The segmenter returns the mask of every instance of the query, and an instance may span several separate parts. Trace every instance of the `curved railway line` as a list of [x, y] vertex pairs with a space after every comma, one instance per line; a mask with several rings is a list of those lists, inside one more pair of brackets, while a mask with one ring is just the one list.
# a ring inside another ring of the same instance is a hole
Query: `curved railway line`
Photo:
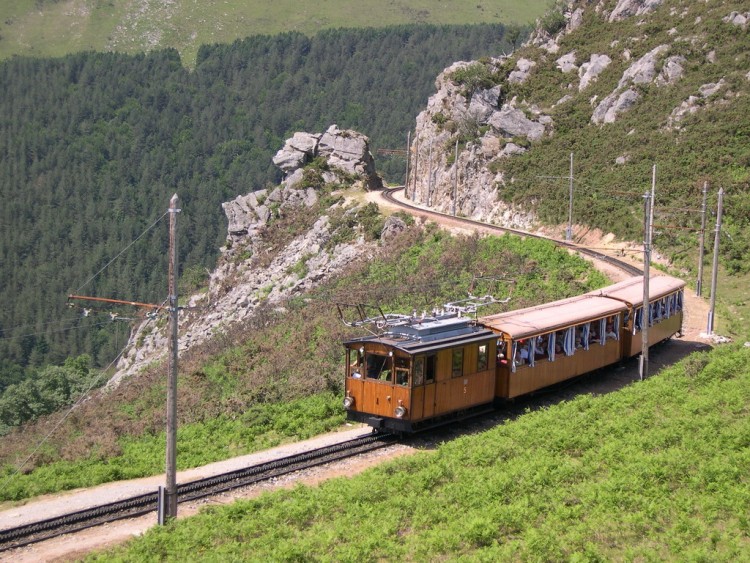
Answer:
[[559, 246], [570, 249], [590, 257], [610, 264], [632, 276], [643, 275], [643, 270], [624, 261], [600, 252], [576, 244], [571, 242], [563, 241], [517, 229], [502, 227], [472, 219], [452, 215], [428, 209], [407, 203], [394, 197], [395, 193], [404, 189], [404, 186], [387, 189], [382, 191], [383, 199], [396, 206], [418, 212], [429, 217], [439, 217], [463, 224], [501, 233], [509, 233], [525, 237], [536, 238], [552, 242]]
[[[222, 474], [178, 485], [178, 503], [187, 502], [267, 480], [287, 474], [369, 452], [392, 444], [397, 438], [392, 434], [375, 434], [320, 448]], [[39, 542], [65, 534], [71, 533], [107, 523], [155, 512], [157, 508], [157, 492], [152, 492], [12, 528], [0, 530], [0, 552]], [[475, 227], [488, 231], [543, 239], [611, 265], [631, 275], [642, 275], [643, 271], [638, 267], [603, 253], [570, 242], [558, 240], [516, 229], [498, 226], [466, 218], [454, 216], [410, 204], [395, 198], [394, 194], [404, 187], [383, 190], [382, 195], [385, 200], [398, 207], [415, 211], [424, 216], [448, 219], [452, 222]]]
[[[178, 485], [178, 503], [196, 500], [241, 487], [261, 482], [287, 474], [340, 460], [375, 450], [392, 444], [396, 438], [391, 433], [365, 436], [256, 465]], [[28, 545], [65, 534], [100, 525], [157, 511], [157, 491], [47, 519], [0, 531], [0, 552]]]

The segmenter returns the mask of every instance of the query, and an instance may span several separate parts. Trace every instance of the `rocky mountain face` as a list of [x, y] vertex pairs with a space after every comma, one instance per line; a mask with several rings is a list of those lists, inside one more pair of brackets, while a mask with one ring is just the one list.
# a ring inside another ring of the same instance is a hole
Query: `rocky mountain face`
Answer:
[[[688, 72], [712, 74], [703, 68], [716, 63], [716, 50], [704, 33], [693, 31], [701, 26], [722, 25], [745, 32], [750, 24], [750, 13], [730, 9], [736, 2], [721, 2], [713, 8], [714, 21], [703, 21], [706, 15], [696, 15], [693, 3], [652, 0], [581, 0], [564, 3], [558, 26], [552, 26], [552, 34], [540, 24], [525, 46], [514, 54], [478, 61], [458, 62], [445, 69], [436, 80], [436, 91], [416, 120], [416, 131], [411, 144], [411, 172], [408, 180], [407, 197], [438, 210], [529, 230], [538, 222], [531, 206], [515, 206], [503, 200], [501, 193], [516, 180], [505, 172], [503, 163], [556, 137], [557, 119], [576, 100], [585, 97], [590, 107], [588, 127], [611, 127], [632, 112], [638, 112], [647, 94], [651, 99], [681, 82]], [[729, 77], [705, 82], [658, 118], [663, 122], [662, 132], [678, 138], [685, 117], [720, 104], [728, 104], [741, 93], [731, 87]], [[605, 44], [597, 41], [592, 30], [625, 22], [635, 24], [637, 36], [620, 38]], [[563, 84], [555, 101], [537, 99], [535, 90], [544, 88], [541, 72], [551, 72], [555, 81]], [[654, 32], [656, 16], [675, 26], [663, 34], [667, 39], [641, 54], [636, 54]], [[624, 68], [612, 89], [604, 95], [592, 92], [603, 75], [609, 76], [613, 67]], [[604, 48], [601, 52], [565, 49], [578, 37]], [[625, 165], [630, 157], [625, 152], [613, 159], [615, 165]], [[749, 72], [743, 80], [750, 81]]]
[[[331, 213], [355, 214], [358, 207], [340, 200], [316, 220], [309, 229], [297, 236], [282, 248], [270, 248], [261, 233], [272, 227], [275, 219], [291, 210], [310, 209], [318, 203], [322, 193], [342, 187], [358, 186], [362, 189], [382, 188], [382, 180], [376, 173], [367, 137], [355, 131], [338, 129], [334, 124], [323, 134], [295, 133], [272, 160], [287, 174], [281, 185], [271, 190], [255, 190], [222, 205], [228, 220], [228, 236], [217, 267], [210, 275], [207, 291], [191, 296], [179, 319], [179, 349], [182, 353], [232, 326], [249, 318], [261, 304], [279, 305], [284, 299], [306, 292], [367, 253], [377, 243], [367, 242], [361, 234], [351, 241], [330, 245], [337, 227], [331, 221]], [[118, 373], [109, 381], [112, 386], [124, 377], [135, 373], [144, 366], [165, 356], [167, 347], [166, 325], [146, 320], [133, 331], [127, 348], [117, 365]], [[270, 263], [259, 265], [260, 256], [272, 256]], [[399, 225], [387, 224], [386, 229], [390, 232]], [[309, 167], [315, 160], [318, 168]]]
[[[505, 164], [530, 151], [538, 151], [560, 134], [559, 123], [575, 107], [586, 107], [585, 117], [576, 127], [617, 132], [619, 123], [669, 92], [670, 105], [658, 117], [661, 132], [674, 145], [683, 137], [687, 118], [711, 108], [729, 106], [747, 94], [750, 71], [735, 71], [743, 54], [736, 55], [733, 74], [717, 74], [720, 46], [712, 43], [706, 30], [710, 26], [734, 33], [748, 33], [750, 12], [732, 8], [743, 3], [730, 0], [695, 3], [672, 0], [577, 0], [564, 3], [558, 19], [540, 23], [528, 42], [515, 53], [476, 61], [455, 62], [436, 78], [436, 91], [416, 119], [416, 131], [411, 143], [406, 198], [438, 210], [527, 230], [540, 230], [540, 222], [528, 200], [515, 205], [501, 196], [516, 180]], [[325, 186], [349, 185], [356, 180], [365, 191], [383, 188], [368, 148], [367, 138], [357, 132], [340, 130], [334, 125], [323, 133], [296, 132], [272, 160], [286, 175], [280, 187], [251, 192], [223, 205], [229, 221], [227, 244], [206, 293], [192, 296], [180, 324], [180, 350], [188, 349], [251, 315], [262, 302], [280, 303], [284, 298], [308, 290], [373, 247], [362, 238], [330, 248], [333, 227], [328, 213], [321, 216], [306, 232], [274, 252], [270, 264], [258, 267], [255, 257], [268, 252], [261, 234], [286, 209], [315, 206]], [[165, 354], [164, 329], [145, 322], [134, 332], [115, 381]], [[602, 26], [630, 25], [628, 35], [604, 41], [598, 39]], [[607, 166], [628, 168], [632, 156], [624, 147]], [[404, 227], [394, 219], [389, 219], [383, 237]], [[550, 94], [548, 82], [561, 85]], [[685, 82], [691, 85], [687, 90], [677, 88]]]

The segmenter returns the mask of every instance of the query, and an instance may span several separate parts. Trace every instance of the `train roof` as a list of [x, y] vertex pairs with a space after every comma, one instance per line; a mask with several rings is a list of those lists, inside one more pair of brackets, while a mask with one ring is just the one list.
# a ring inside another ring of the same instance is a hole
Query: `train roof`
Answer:
[[623, 302], [608, 298], [589, 294], [579, 296], [513, 311], [482, 317], [478, 319], [479, 324], [497, 331], [510, 335], [512, 339], [520, 339], [543, 333], [561, 329], [574, 325], [616, 314], [627, 310], [627, 305]]
[[451, 314], [438, 317], [420, 318], [416, 317], [406, 320], [402, 324], [391, 327], [389, 331], [381, 335], [363, 337], [346, 341], [346, 345], [368, 342], [382, 344], [412, 354], [426, 353], [449, 347], [477, 342], [490, 339], [496, 335], [490, 330], [479, 325], [472, 319]]
[[[589, 295], [594, 295], [607, 297], [625, 302], [636, 307], [642, 306], [643, 302], [643, 276], [635, 276], [610, 286], [590, 292]], [[649, 302], [658, 299], [676, 291], [684, 288], [686, 282], [670, 276], [662, 275], [649, 276]]]

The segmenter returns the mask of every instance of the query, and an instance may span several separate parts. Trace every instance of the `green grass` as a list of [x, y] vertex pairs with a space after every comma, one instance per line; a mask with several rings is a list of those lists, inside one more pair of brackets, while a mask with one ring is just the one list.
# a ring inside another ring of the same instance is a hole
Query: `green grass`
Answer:
[[[178, 437], [178, 467], [185, 469], [322, 433], [344, 422], [341, 393], [342, 341], [359, 334], [339, 321], [333, 302], [355, 303], [364, 300], [394, 312], [420, 311], [464, 296], [469, 287], [479, 296], [489, 292], [501, 298], [511, 295], [514, 308], [582, 293], [607, 284], [605, 277], [584, 260], [546, 241], [506, 235], [501, 237], [453, 237], [432, 227], [407, 231], [384, 251], [302, 300], [289, 301], [285, 315], [259, 314], [258, 324], [238, 329], [236, 335], [217, 336], [209, 351], [182, 356], [178, 391], [180, 426]], [[22, 473], [6, 481], [16, 463], [26, 457], [48, 427], [43, 419], [1, 439], [3, 459], [1, 500], [18, 500], [41, 494], [117, 480], [156, 474], [164, 469], [163, 403], [165, 394], [164, 370], [156, 368], [122, 383], [115, 400], [106, 393], [82, 405], [55, 434]], [[503, 282], [473, 281], [475, 275], [506, 277]], [[60, 414], [48, 417], [56, 422]], [[88, 421], [100, 421], [94, 427]]]
[[527, 414], [485, 433], [455, 440], [436, 449], [387, 463], [358, 476], [331, 480], [316, 488], [301, 486], [228, 506], [207, 508], [198, 516], [155, 529], [124, 547], [90, 558], [109, 561], [246, 560], [375, 561], [379, 560], [560, 561], [638, 560], [643, 561], [746, 561], [750, 546], [750, 350], [736, 347], [695, 354], [655, 377], [602, 397], [582, 396], [569, 402]]
[[455, 24], [490, 23], [526, 24], [541, 16], [550, 4], [550, 0], [529, 0], [525, 2], [510, 0], [458, 0], [447, 2], [432, 0], [396, 0], [392, 2], [339, 0], [312, 3], [284, 0], [274, 2], [229, 0], [221, 2], [199, 2], [195, 0], [178, 0], [172, 5], [152, 0], [60, 0], [9, 0], [0, 4], [0, 59], [17, 54], [44, 57], [85, 50], [113, 50], [131, 52], [170, 47], [179, 50], [186, 66], [193, 66], [198, 48], [202, 44], [225, 43], [254, 34], [275, 34], [294, 30], [311, 36], [320, 30], [344, 27], [377, 27], [410, 23]]
[[[205, 421], [182, 425], [178, 430], [178, 469], [185, 469], [273, 447], [283, 443], [305, 439], [331, 430], [343, 424], [345, 417], [341, 404], [341, 397], [332, 393], [323, 393], [286, 403], [258, 405], [238, 416], [222, 415]], [[44, 465], [29, 474], [16, 475], [5, 484], [0, 494], [0, 500], [15, 500], [52, 492], [96, 485], [107, 482], [153, 475], [164, 471], [164, 451], [166, 439], [163, 432], [155, 435], [147, 434], [139, 437], [125, 436], [119, 440], [121, 455], [104, 459], [94, 451], [88, 458], [74, 461], [58, 461]], [[13, 469], [6, 465], [1, 478], [4, 482]]]

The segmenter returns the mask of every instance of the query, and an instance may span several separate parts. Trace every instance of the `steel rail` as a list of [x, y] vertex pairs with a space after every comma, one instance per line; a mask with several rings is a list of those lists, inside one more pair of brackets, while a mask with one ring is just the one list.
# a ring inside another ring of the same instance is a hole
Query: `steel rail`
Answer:
[[[390, 434], [378, 434], [366, 436], [228, 472], [178, 485], [177, 491], [178, 503], [194, 500], [252, 484], [297, 471], [310, 468], [382, 448], [394, 442], [397, 436]], [[65, 534], [79, 531], [106, 523], [155, 512], [157, 507], [157, 491], [134, 496], [123, 500], [89, 508], [0, 531], [0, 552], [32, 544]]]
[[564, 247], [610, 264], [633, 276], [643, 274], [643, 270], [635, 266], [601, 252], [573, 243], [513, 228], [500, 226], [472, 219], [457, 216], [421, 207], [394, 198], [395, 193], [405, 188], [401, 186], [382, 190], [383, 198], [390, 203], [400, 207], [415, 211], [426, 216], [438, 217], [461, 223], [475, 226], [483, 229], [505, 233], [515, 234], [519, 236], [535, 238], [549, 241], [559, 246]]

